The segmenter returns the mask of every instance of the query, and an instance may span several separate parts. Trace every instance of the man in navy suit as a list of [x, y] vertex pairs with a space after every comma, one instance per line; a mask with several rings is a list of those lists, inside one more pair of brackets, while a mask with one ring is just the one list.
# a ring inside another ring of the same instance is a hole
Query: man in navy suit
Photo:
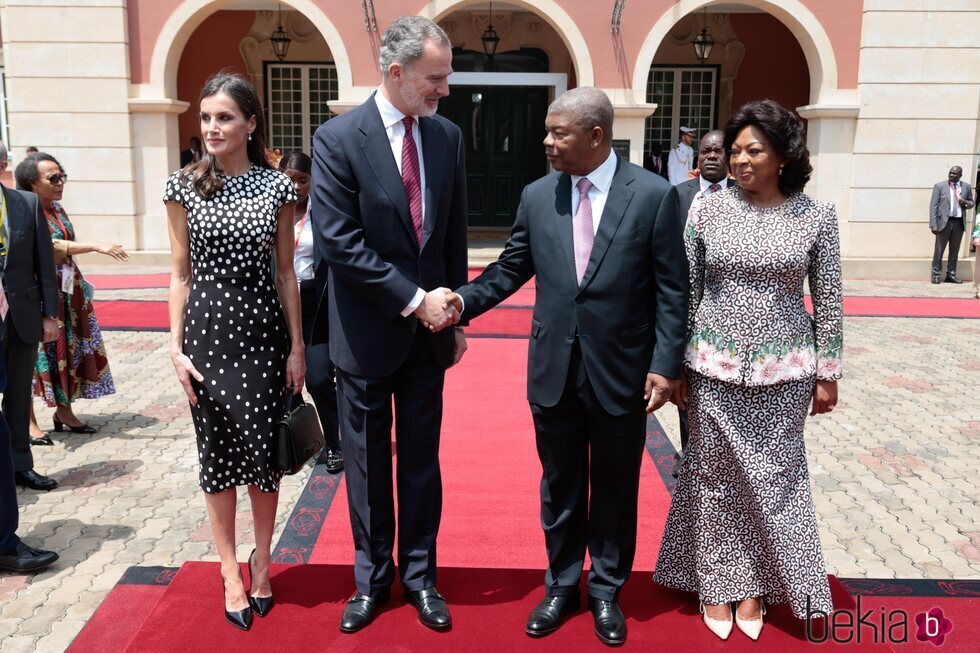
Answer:
[[685, 341], [688, 272], [682, 239], [683, 219], [666, 199], [672, 186], [663, 178], [619, 158], [611, 149], [613, 109], [607, 95], [595, 88], [577, 88], [562, 95], [550, 105], [546, 121], [545, 154], [556, 171], [524, 188], [511, 236], [498, 260], [448, 299], [466, 321], [488, 311], [535, 277], [536, 297], [530, 335], [527, 389], [541, 465], [541, 520], [549, 560], [545, 578], [546, 597], [531, 613], [525, 629], [530, 636], [543, 636], [558, 628], [563, 618], [580, 606], [579, 586], [587, 549], [592, 561], [587, 586], [597, 637], [606, 644], [619, 645], [626, 639], [626, 622], [616, 600], [631, 571], [635, 550], [639, 473], [645, 441], [646, 416], [669, 400], [681, 371]]
[[[0, 415], [0, 570], [16, 572], [36, 571], [46, 567], [58, 559], [58, 553], [35, 549], [23, 543], [16, 534], [18, 523], [18, 513], [17, 498], [11, 449], [10, 431], [1, 412]], [[7, 373], [2, 341], [0, 341], [0, 392], [5, 392], [7, 384]]]
[[[666, 201], [676, 202], [678, 214], [684, 219], [688, 214], [695, 198], [700, 198], [736, 185], [735, 181], [729, 177], [728, 157], [724, 147], [724, 133], [719, 130], [714, 130], [705, 135], [700, 141], [698, 153], [698, 162], [699, 176], [673, 187]], [[673, 471], [675, 479], [689, 446], [689, 433], [687, 411], [678, 408], [681, 449]]]
[[[379, 604], [388, 599], [394, 578], [395, 518], [391, 465], [392, 398], [396, 425], [398, 520], [397, 560], [402, 583], [423, 624], [436, 630], [450, 626], [449, 607], [436, 589], [436, 541], [441, 515], [442, 491], [438, 455], [443, 403], [442, 394], [445, 370], [461, 358], [466, 339], [458, 328], [430, 333], [419, 320], [438, 328], [452, 323], [457, 316], [443, 308], [447, 289], [466, 282], [467, 263], [464, 146], [460, 128], [435, 113], [439, 99], [448, 95], [452, 60], [451, 43], [441, 28], [426, 18], [413, 16], [398, 18], [382, 37], [380, 55], [382, 85], [363, 105], [323, 124], [315, 133], [312, 196], [315, 240], [331, 273], [317, 320], [328, 319], [330, 356], [336, 366], [339, 420], [344, 437], [345, 471], [354, 544], [356, 592], [343, 611], [340, 630], [353, 633], [369, 624]], [[324, 332], [314, 324], [314, 345]]]
[[[32, 382], [39, 341], [49, 342], [57, 338], [59, 332], [58, 315], [59, 295], [55, 271], [51, 235], [35, 193], [1, 187], [2, 199], [0, 214], [0, 274], [10, 311], [0, 320], [0, 337], [3, 341], [8, 379], [7, 389], [3, 394], [2, 411], [11, 431], [12, 454], [16, 483], [31, 489], [49, 491], [58, 486], [57, 480], [36, 472], [30, 444], [29, 426], [32, 397]], [[7, 168], [7, 149], [0, 142], [0, 174]], [[33, 159], [27, 159], [19, 165], [35, 165]]]

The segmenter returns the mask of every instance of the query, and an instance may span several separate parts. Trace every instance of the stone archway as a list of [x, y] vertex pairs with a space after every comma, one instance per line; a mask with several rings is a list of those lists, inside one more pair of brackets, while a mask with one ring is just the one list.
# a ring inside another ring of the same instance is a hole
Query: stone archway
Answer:
[[[736, 3], [765, 11], [780, 20], [796, 38], [805, 55], [810, 75], [810, 105], [834, 102], [837, 89], [837, 61], [829, 37], [820, 22], [799, 0], [741, 0]], [[637, 97], [644, 97], [648, 74], [658, 48], [673, 26], [683, 17], [713, 4], [721, 4], [724, 0], [680, 0], [658, 20], [645, 39], [638, 55], [632, 78], [632, 88]]]
[[[178, 116], [188, 108], [188, 103], [177, 100], [177, 78], [181, 55], [190, 37], [206, 18], [231, 4], [234, 0], [186, 0], [174, 9], [160, 30], [151, 55], [148, 81], [135, 87], [136, 95], [129, 102], [133, 141], [137, 248], [145, 250], [166, 250], [170, 247], [164, 205], [158, 201], [166, 178], [179, 164]], [[310, 20], [323, 37], [331, 51], [337, 72], [338, 93], [342, 96], [353, 88], [351, 64], [345, 44], [339, 32], [323, 11], [311, 0], [287, 0], [286, 4]]]
[[[579, 86], [594, 86], [594, 73], [591, 56], [584, 37], [575, 22], [555, 0], [508, 0], [509, 4], [517, 5], [537, 15], [554, 29], [562, 40], [571, 57], [575, 69], [576, 79]], [[438, 22], [453, 13], [470, 5], [480, 4], [482, 0], [432, 0], [419, 11], [419, 15], [427, 17], [434, 21]]]

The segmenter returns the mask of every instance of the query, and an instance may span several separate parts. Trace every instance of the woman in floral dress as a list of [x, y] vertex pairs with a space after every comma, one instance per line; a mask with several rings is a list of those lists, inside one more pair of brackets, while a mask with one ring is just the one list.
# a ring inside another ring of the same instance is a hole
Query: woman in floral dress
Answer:
[[[55, 430], [61, 432], [65, 427], [76, 433], [94, 433], [95, 429], [81, 421], [72, 411], [72, 403], [78, 398], [91, 399], [115, 393], [115, 389], [100, 329], [92, 306], [92, 287], [84, 279], [73, 257], [81, 253], [98, 252], [122, 261], [128, 258], [122, 245], [106, 242], [77, 242], [74, 227], [61, 205], [67, 175], [58, 161], [48, 153], [38, 153], [18, 164], [15, 175], [18, 186], [37, 194], [53, 239], [60, 302], [58, 318], [61, 326], [57, 341], [40, 344], [35, 367], [34, 394], [42, 398], [49, 407], [55, 408], [53, 419]], [[40, 430], [32, 411], [30, 428], [34, 445], [52, 445], [53, 441]]]
[[[739, 185], [711, 194], [692, 208], [685, 235], [690, 267], [691, 291], [685, 378], [674, 399], [689, 411], [691, 448], [682, 463], [654, 577], [657, 583], [698, 593], [707, 627], [724, 640], [735, 626], [755, 640], [763, 627], [764, 604], [788, 603], [795, 616], [805, 618], [807, 607], [829, 613], [831, 602], [810, 487], [804, 443], [804, 424], [807, 414], [830, 412], [837, 403], [837, 380], [842, 374], [842, 291], [837, 218], [833, 204], [815, 201], [802, 192], [811, 172], [802, 124], [793, 114], [770, 100], [746, 104], [733, 115], [725, 129], [725, 147], [731, 154], [731, 167]], [[808, 279], [814, 310], [811, 318], [804, 305], [803, 280]]]

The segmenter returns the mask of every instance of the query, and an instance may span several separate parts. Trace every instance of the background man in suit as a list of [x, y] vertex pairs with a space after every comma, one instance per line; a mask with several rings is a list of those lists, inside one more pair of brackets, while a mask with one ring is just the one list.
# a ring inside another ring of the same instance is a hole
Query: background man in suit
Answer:
[[533, 636], [554, 632], [564, 616], [579, 606], [579, 584], [587, 548], [592, 561], [587, 587], [598, 639], [610, 645], [625, 641], [626, 622], [616, 600], [630, 573], [635, 550], [638, 486], [647, 412], [655, 410], [669, 400], [682, 366], [686, 319], [688, 275], [682, 239], [683, 219], [666, 199], [671, 185], [660, 177], [617, 157], [611, 150], [613, 108], [606, 94], [595, 88], [577, 88], [562, 95], [550, 106], [546, 120], [545, 154], [557, 171], [525, 187], [510, 239], [498, 260], [449, 299], [468, 321], [497, 305], [535, 276], [537, 288], [529, 349], [527, 389], [543, 471], [541, 486], [541, 517], [548, 557], [545, 600], [532, 611], [525, 630]]
[[[724, 149], [724, 133], [719, 130], [714, 130], [705, 135], [700, 141], [698, 153], [698, 165], [700, 176], [673, 187], [667, 200], [676, 203], [678, 214], [685, 220], [696, 197], [700, 198], [728, 187], [736, 185], [735, 181], [729, 177], [728, 156]], [[681, 441], [682, 448], [674, 467], [673, 474], [676, 479], [680, 465], [689, 446], [689, 434], [687, 414], [686, 410], [678, 409]]]
[[[29, 437], [33, 371], [40, 339], [46, 342], [56, 339], [58, 332], [58, 293], [50, 232], [35, 194], [2, 187], [2, 203], [0, 217], [0, 272], [9, 310], [0, 323], [0, 335], [4, 343], [8, 381], [3, 397], [2, 410], [11, 432], [12, 452], [16, 483], [37, 490], [51, 490], [58, 486], [56, 480], [35, 472]], [[6, 146], [0, 143], [0, 174], [8, 165]]]
[[352, 633], [369, 624], [379, 603], [387, 599], [394, 576], [395, 513], [392, 494], [391, 446], [392, 396], [395, 402], [398, 499], [398, 568], [409, 600], [418, 608], [420, 622], [434, 629], [450, 626], [449, 606], [436, 590], [436, 539], [441, 515], [442, 487], [438, 461], [444, 373], [465, 351], [465, 338], [458, 328], [432, 334], [419, 324], [419, 318], [440, 328], [454, 320], [442, 310], [448, 286], [456, 287], [466, 282], [467, 260], [464, 149], [460, 128], [435, 113], [439, 99], [448, 95], [452, 60], [451, 43], [441, 28], [426, 18], [413, 16], [398, 18], [382, 37], [380, 57], [383, 84], [363, 105], [325, 123], [315, 134], [312, 203], [315, 239], [330, 270], [326, 302], [321, 302], [320, 317], [328, 310], [330, 355], [337, 368], [338, 406], [344, 446], [349, 505], [355, 548], [356, 593], [346, 605], [340, 630]]
[[[42, 569], [58, 559], [57, 553], [35, 549], [23, 543], [16, 534], [18, 523], [17, 497], [11, 453], [10, 433], [6, 421], [0, 412], [0, 570], [16, 572], [36, 571]], [[7, 384], [7, 377], [5, 359], [0, 343], [0, 392], [4, 392]]]
[[180, 167], [182, 168], [193, 162], [200, 161], [202, 153], [202, 144], [200, 138], [193, 136], [189, 140], [189, 148], [181, 151], [180, 154]]
[[974, 206], [971, 186], [967, 183], [961, 182], [962, 168], [956, 165], [950, 169], [947, 181], [935, 183], [930, 202], [930, 228], [935, 237], [935, 246], [932, 264], [932, 283], [940, 284], [942, 258], [948, 243], [949, 249], [945, 282], [963, 283], [956, 275], [959, 248], [964, 230], [966, 210]]

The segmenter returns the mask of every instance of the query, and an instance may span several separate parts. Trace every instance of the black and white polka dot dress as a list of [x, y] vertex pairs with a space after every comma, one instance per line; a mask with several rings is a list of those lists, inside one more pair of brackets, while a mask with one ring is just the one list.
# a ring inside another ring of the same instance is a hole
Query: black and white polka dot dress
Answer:
[[285, 203], [297, 201], [290, 179], [281, 173], [254, 165], [245, 175], [224, 178], [225, 186], [209, 199], [202, 197], [175, 171], [168, 180], [164, 200], [181, 204], [187, 210], [192, 278], [185, 319], [183, 350], [204, 378], [203, 383], [193, 382], [199, 404], [191, 407], [201, 464], [200, 485], [205, 492], [214, 493], [241, 485], [254, 485], [264, 492], [277, 492], [282, 473], [268, 469], [273, 426], [283, 414], [286, 402], [285, 369], [289, 346], [288, 330], [274, 283], [271, 260], [279, 210]]

